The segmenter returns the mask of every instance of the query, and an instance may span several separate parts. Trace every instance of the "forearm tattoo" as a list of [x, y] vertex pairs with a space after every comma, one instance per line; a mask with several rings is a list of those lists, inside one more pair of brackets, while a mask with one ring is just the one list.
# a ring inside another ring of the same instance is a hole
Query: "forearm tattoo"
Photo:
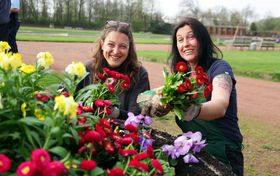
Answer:
[[218, 75], [216, 77], [215, 81], [218, 85], [220, 87], [226, 90], [227, 90], [232, 87], [232, 80], [229, 74], [226, 72], [226, 73]]

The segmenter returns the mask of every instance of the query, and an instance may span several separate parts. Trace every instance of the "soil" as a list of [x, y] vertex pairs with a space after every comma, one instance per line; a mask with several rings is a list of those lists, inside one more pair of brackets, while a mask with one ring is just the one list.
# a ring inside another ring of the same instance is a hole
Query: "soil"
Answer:
[[[236, 76], [237, 83], [236, 85], [238, 96], [238, 104], [239, 116], [259, 120], [265, 123], [268, 123], [276, 128], [280, 128], [280, 92], [279, 94], [280, 87], [280, 83]], [[27, 63], [33, 63], [36, 58], [36, 54], [43, 51], [48, 51], [52, 53], [55, 59], [55, 63], [52, 68], [59, 71], [63, 71], [65, 67], [73, 61], [79, 61], [84, 62], [90, 58], [94, 44], [92, 43], [65, 43], [43, 42], [18, 42], [19, 51], [23, 59]], [[151, 62], [141, 61], [148, 71], [152, 89], [153, 88], [163, 85], [162, 69], [167, 65]], [[169, 51], [170, 49], [168, 45], [140, 44], [136, 45], [136, 50], [148, 50]]]

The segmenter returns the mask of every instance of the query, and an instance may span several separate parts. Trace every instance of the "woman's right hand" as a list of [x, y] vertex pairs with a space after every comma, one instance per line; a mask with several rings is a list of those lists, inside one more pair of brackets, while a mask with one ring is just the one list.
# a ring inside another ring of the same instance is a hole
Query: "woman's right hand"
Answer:
[[166, 105], [162, 105], [160, 102], [160, 96], [156, 94], [157, 95], [154, 95], [150, 101], [147, 101], [145, 102], [141, 112], [142, 115], [146, 115], [151, 116], [151, 117], [156, 116], [160, 117], [165, 115], [169, 113], [172, 109], [172, 106], [168, 104]]

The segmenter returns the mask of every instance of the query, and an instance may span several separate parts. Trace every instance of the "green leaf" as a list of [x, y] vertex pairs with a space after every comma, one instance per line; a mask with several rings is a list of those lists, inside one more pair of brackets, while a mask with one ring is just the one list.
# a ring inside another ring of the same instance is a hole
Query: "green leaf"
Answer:
[[176, 106], [175, 106], [173, 110], [174, 110], [175, 115], [178, 116], [178, 117], [180, 121], [183, 117], [183, 110], [180, 108]]
[[34, 125], [38, 125], [42, 124], [42, 121], [41, 121], [34, 117], [26, 117], [21, 119], [18, 121], [22, 122], [27, 125], [33, 126]]
[[70, 126], [70, 130], [73, 136], [76, 143], [77, 145], [79, 142], [79, 137], [77, 131], [71, 127]]
[[99, 167], [96, 167], [95, 169], [90, 172], [90, 176], [99, 176], [100, 174], [100, 176], [105, 174], [105, 173], [103, 169]]
[[61, 157], [61, 158], [65, 158], [66, 157], [68, 153], [66, 149], [60, 146], [56, 146], [52, 148], [48, 150], [48, 151], [57, 155]]

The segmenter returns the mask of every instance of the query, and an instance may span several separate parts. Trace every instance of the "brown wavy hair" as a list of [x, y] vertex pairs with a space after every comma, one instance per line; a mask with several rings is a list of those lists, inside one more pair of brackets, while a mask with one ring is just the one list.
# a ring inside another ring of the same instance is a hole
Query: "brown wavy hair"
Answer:
[[132, 85], [135, 84], [137, 77], [138, 72], [141, 65], [141, 64], [138, 60], [137, 56], [134, 42], [131, 29], [130, 30], [130, 25], [127, 23], [122, 22], [118, 21], [107, 21], [102, 33], [102, 34], [98, 40], [94, 50], [92, 58], [93, 58], [93, 62], [92, 66], [93, 76], [98, 73], [103, 73], [101, 68], [108, 67], [108, 64], [106, 60], [103, 55], [102, 46], [102, 41], [104, 41], [108, 34], [113, 31], [118, 32], [119, 32], [128, 36], [129, 42], [129, 46], [128, 55], [124, 62], [117, 68], [112, 69], [121, 73], [129, 76], [131, 81]]

